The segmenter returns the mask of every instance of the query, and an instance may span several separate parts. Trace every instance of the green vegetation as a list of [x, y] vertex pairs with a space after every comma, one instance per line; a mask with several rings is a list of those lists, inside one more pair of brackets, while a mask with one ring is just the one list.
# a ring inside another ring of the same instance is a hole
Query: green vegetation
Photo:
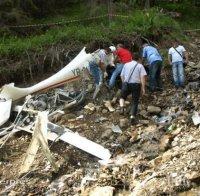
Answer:
[[[200, 28], [200, 16], [198, 12], [198, 8], [192, 0], [185, 0], [174, 3], [166, 1], [149, 1], [150, 5], [155, 7], [148, 9], [144, 9], [147, 1], [131, 0], [132, 1], [123, 0], [119, 0], [112, 4], [112, 13], [120, 14], [129, 16], [128, 18], [124, 17], [113, 17], [111, 21], [106, 17], [95, 20], [76, 22], [59, 26], [53, 26], [49, 28], [34, 28], [10, 29], [5, 27], [0, 29], [0, 55], [21, 55], [27, 50], [42, 50], [52, 44], [77, 41], [83, 44], [86, 44], [95, 40], [110, 42], [117, 37], [122, 36], [132, 36], [134, 33], [148, 37], [157, 37], [161, 38], [180, 37], [185, 38], [181, 32], [181, 28]], [[51, 23], [70, 21], [72, 19], [81, 19], [93, 16], [103, 15], [108, 13], [108, 5], [104, 3], [99, 4], [98, 1], [87, 2], [78, 0], [74, 1], [70, 0], [66, 1], [58, 0], [58, 5], [56, 5], [54, 10], [52, 5], [55, 5], [55, 0], [50, 0], [48, 4], [47, 4], [42, 0], [39, 4], [32, 0], [27, 0], [20, 3], [22, 0], [15, 1], [9, 0], [3, 0], [4, 3], [0, 3], [0, 17], [4, 17], [8, 19], [3, 12], [9, 12], [6, 14], [15, 14], [14, 24], [18, 24], [19, 21], [24, 24]], [[171, 18], [168, 12], [177, 12], [181, 13], [181, 17], [175, 20]], [[43, 10], [42, 16], [47, 16], [46, 18], [36, 14]], [[24, 15], [24, 20], [19, 19]], [[10, 24], [13, 24], [12, 19]], [[4, 7], [7, 9], [2, 9]]]
[[23, 38], [15, 36], [3, 37], [0, 40], [0, 55], [19, 55], [28, 50], [41, 50], [43, 46], [49, 45], [57, 43], [66, 43], [69, 41], [78, 41], [84, 44], [96, 40], [110, 42], [118, 35], [126, 35], [130, 36], [135, 32], [139, 34], [147, 36], [156, 34], [163, 28], [169, 28], [175, 31], [180, 31], [178, 23], [169, 17], [159, 13], [157, 9], [152, 9], [147, 11], [134, 11], [130, 17], [128, 18], [115, 17], [109, 24], [108, 21], [108, 17], [103, 18], [96, 21], [92, 21], [89, 25], [89, 22], [85, 23], [74, 23], [65, 26], [53, 28], [40, 35], [36, 35]]

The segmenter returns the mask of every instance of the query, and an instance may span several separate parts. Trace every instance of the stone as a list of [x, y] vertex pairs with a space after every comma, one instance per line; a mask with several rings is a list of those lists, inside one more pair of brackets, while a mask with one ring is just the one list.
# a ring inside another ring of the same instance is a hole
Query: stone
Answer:
[[113, 196], [113, 193], [115, 188], [110, 186], [107, 186], [101, 187], [98, 186], [96, 187], [92, 190], [90, 191], [89, 196]]
[[137, 131], [133, 131], [131, 134], [130, 142], [134, 142], [137, 141], [138, 137], [138, 132]]
[[103, 139], [109, 138], [113, 133], [111, 129], [108, 129], [104, 131], [101, 137]]
[[200, 180], [200, 173], [196, 171], [192, 171], [192, 172], [185, 174], [185, 177], [190, 180], [193, 181]]
[[198, 48], [197, 44], [191, 43], [188, 44], [195, 49], [199, 49]]
[[188, 66], [193, 67], [195, 67], [196, 63], [189, 61], [188, 64]]
[[115, 110], [112, 106], [110, 101], [105, 101], [104, 105], [110, 112], [114, 112]]
[[187, 110], [185, 110], [181, 112], [181, 115], [185, 116], [189, 116], [187, 115], [189, 114]]
[[162, 161], [162, 157], [159, 156], [149, 162], [153, 167], [155, 167], [161, 163]]
[[149, 112], [147, 113], [154, 114], [159, 114], [161, 112], [161, 108], [160, 107], [152, 106], [148, 106], [147, 111]]
[[108, 110], [107, 109], [103, 109], [102, 112], [102, 114], [107, 114], [108, 112]]
[[174, 136], [178, 135], [180, 132], [181, 134], [181, 132], [183, 128], [184, 127], [178, 127], [178, 128], [172, 131], [171, 134]]
[[94, 84], [89, 84], [87, 88], [88, 92], [92, 92], [94, 90], [93, 85]]
[[124, 143], [129, 141], [128, 136], [126, 135], [120, 135], [117, 139], [119, 143]]
[[143, 110], [139, 112], [140, 115], [145, 117], [147, 113], [147, 111], [145, 110]]
[[123, 118], [122, 120], [121, 118], [119, 124], [121, 128], [125, 128], [128, 127], [129, 121], [127, 118]]
[[139, 120], [140, 124], [147, 125], [151, 122], [148, 120], [140, 120], [140, 122]]
[[88, 103], [84, 108], [84, 109], [92, 111], [95, 111], [95, 105], [92, 103]]
[[161, 138], [160, 143], [160, 149], [163, 151], [165, 151], [168, 147], [169, 149], [170, 143], [172, 140], [172, 135], [165, 135]]

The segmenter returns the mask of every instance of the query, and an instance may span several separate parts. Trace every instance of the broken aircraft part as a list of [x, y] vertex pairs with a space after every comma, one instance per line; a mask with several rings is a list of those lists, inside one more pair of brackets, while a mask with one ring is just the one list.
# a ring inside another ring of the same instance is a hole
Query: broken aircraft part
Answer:
[[[63, 85], [63, 84], [71, 82], [79, 78], [81, 73], [83, 69], [87, 67], [88, 63], [88, 61], [92, 58], [92, 54], [88, 54], [85, 52], [85, 48], [84, 47], [81, 51], [71, 62], [58, 72], [49, 78], [33, 86], [26, 88], [22, 88], [14, 87], [14, 84], [4, 85], [0, 94], [0, 100], [6, 100], [3, 102], [1, 102], [1, 106], [0, 115], [1, 119], [0, 122], [0, 126], [2, 125], [9, 119], [11, 107], [10, 102], [17, 100], [26, 96], [27, 95], [35, 93], [44, 90], [57, 87]], [[43, 103], [45, 102], [37, 102], [41, 107], [45, 107], [47, 106]], [[13, 101], [8, 101], [8, 100], [12, 100]]]

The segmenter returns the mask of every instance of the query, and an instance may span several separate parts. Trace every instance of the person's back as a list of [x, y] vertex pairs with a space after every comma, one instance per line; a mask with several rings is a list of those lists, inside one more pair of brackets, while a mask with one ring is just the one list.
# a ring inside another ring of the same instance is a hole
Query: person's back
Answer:
[[121, 78], [123, 83], [122, 87], [120, 103], [120, 113], [123, 114], [124, 112], [125, 102], [124, 102], [129, 94], [132, 94], [132, 98], [131, 109], [130, 113], [131, 113], [130, 119], [132, 124], [135, 120], [135, 118], [137, 113], [139, 101], [139, 99], [142, 91], [142, 94], [145, 94], [145, 81], [146, 75], [147, 75], [143, 65], [141, 63], [140, 58], [138, 54], [136, 54], [134, 58], [138, 61], [134, 61], [134, 60], [130, 62], [125, 64], [122, 70], [121, 74]]
[[185, 48], [183, 46], [179, 45], [177, 40], [175, 40], [173, 44], [173, 47], [170, 48], [168, 52], [168, 60], [170, 65], [172, 65], [172, 71], [173, 75], [174, 83], [177, 89], [179, 87], [184, 87], [185, 80], [184, 65], [183, 67], [184, 59], [185, 56], [185, 63], [189, 62], [188, 61], [188, 55]]
[[133, 58], [131, 52], [128, 50], [124, 48], [121, 47], [117, 49], [116, 54], [118, 56], [120, 63], [123, 63], [124, 64], [129, 62], [132, 61]]
[[144, 47], [143, 52], [143, 58], [146, 58], [150, 66], [153, 62], [158, 61], [162, 61], [162, 58], [158, 51], [155, 47], [147, 45], [147, 46]]
[[[124, 82], [133, 83], [141, 83], [141, 77], [144, 75], [146, 75], [146, 70], [145, 72], [144, 66], [136, 61], [134, 61], [134, 60], [130, 62], [125, 64], [123, 69], [121, 75], [124, 75]], [[131, 73], [133, 69], [134, 69], [134, 71], [131, 76], [130, 78], [130, 73]], [[135, 70], [134, 68], [135, 67]]]
[[162, 90], [161, 69], [162, 71], [162, 58], [158, 51], [155, 47], [151, 46], [146, 43], [144, 44], [143, 45], [143, 59], [146, 59], [148, 63], [149, 77], [149, 89], [152, 93], [153, 92], [156, 90]]
[[170, 54], [172, 59], [171, 58], [172, 62], [172, 63], [179, 62], [183, 62], [184, 52], [186, 52], [185, 48], [183, 46], [179, 45], [176, 47], [171, 47], [169, 50], [168, 54]]

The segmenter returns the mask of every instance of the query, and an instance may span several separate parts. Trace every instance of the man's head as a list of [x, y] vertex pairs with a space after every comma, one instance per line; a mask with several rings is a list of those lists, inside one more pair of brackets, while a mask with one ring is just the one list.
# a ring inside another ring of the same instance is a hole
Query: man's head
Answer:
[[144, 48], [145, 47], [149, 45], [148, 43], [143, 43], [142, 47]]
[[120, 43], [118, 44], [117, 45], [117, 49], [122, 48], [124, 48], [124, 45]]
[[178, 45], [178, 40], [176, 38], [173, 42], [173, 47], [176, 47], [174, 48], [178, 47], [179, 43]]
[[116, 47], [115, 46], [111, 46], [108, 48], [112, 51], [110, 52], [115, 52], [116, 51]]
[[113, 51], [109, 48], [111, 47], [105, 47], [104, 49], [106, 54], [109, 54]]
[[138, 62], [138, 63], [142, 63], [142, 59], [140, 55], [138, 54], [140, 53], [134, 53], [134, 60]]

